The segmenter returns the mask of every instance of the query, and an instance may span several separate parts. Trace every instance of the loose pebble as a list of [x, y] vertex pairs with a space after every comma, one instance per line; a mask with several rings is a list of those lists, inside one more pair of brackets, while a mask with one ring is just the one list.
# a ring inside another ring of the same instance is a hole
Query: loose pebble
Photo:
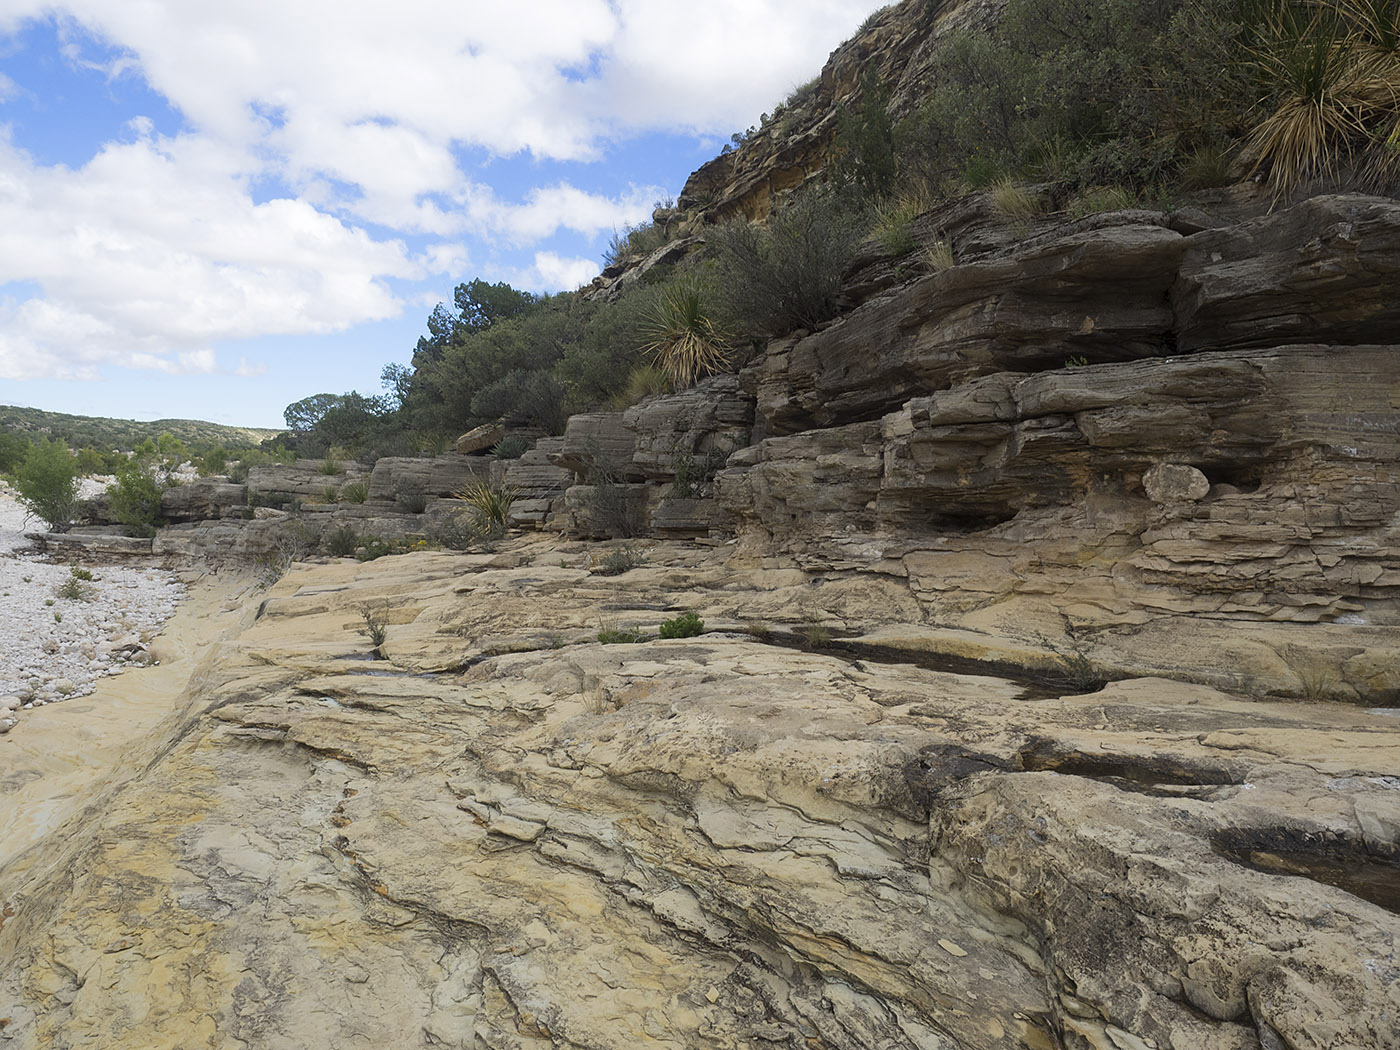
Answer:
[[42, 523], [31, 518], [0, 481], [0, 637], [10, 640], [0, 650], [0, 734], [13, 727], [17, 712], [90, 693], [100, 678], [152, 660], [145, 646], [162, 628], [184, 596], [184, 589], [172, 573], [144, 566], [84, 565], [96, 579], [80, 582], [82, 598], [63, 598], [58, 592], [73, 579], [69, 562], [59, 555], [44, 557], [32, 552], [22, 533], [43, 529]]

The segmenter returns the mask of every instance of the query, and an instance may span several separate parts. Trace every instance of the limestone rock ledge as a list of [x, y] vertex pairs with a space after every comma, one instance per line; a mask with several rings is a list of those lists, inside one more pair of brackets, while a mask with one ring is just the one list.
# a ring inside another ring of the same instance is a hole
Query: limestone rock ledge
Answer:
[[[1400, 848], [1400, 719], [1340, 705], [1249, 702], [1200, 686], [1144, 678], [1073, 696], [1002, 680], [779, 646], [781, 622], [819, 612], [875, 627], [917, 618], [919, 605], [902, 578], [737, 569], [712, 550], [663, 543], [621, 578], [591, 576], [578, 548], [539, 538], [480, 556], [428, 553], [294, 571], [268, 596], [254, 625], [223, 647], [192, 681], [185, 709], [80, 818], [0, 869], [0, 1045], [11, 1047], [589, 1047], [1069, 1048], [1187, 1050], [1384, 1047], [1400, 1044], [1400, 933], [1395, 862]], [[647, 629], [684, 609], [702, 614], [711, 632], [694, 639], [606, 646], [595, 641], [599, 625], [631, 621]], [[357, 608], [380, 606], [389, 622], [386, 660], [368, 660]], [[748, 632], [717, 628], [767, 618]]]

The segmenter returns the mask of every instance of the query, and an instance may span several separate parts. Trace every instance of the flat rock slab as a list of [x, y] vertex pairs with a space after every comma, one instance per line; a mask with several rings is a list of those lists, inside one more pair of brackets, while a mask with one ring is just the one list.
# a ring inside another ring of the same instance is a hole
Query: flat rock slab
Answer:
[[[423, 1044], [635, 1047], [643, 1030], [675, 1047], [752, 1047], [756, 1023], [776, 1045], [1051, 1047], [1070, 1029], [1092, 1046], [1251, 1050], [1264, 1031], [1295, 1047], [1326, 1030], [1337, 1045], [1389, 1047], [1400, 1037], [1400, 905], [1391, 896], [1400, 828], [1400, 721], [1342, 705], [1251, 701], [1210, 687], [1162, 679], [1123, 680], [1094, 693], [1026, 696], [1015, 682], [782, 646], [740, 626], [754, 615], [798, 617], [814, 592], [886, 641], [915, 632], [894, 592], [853, 577], [737, 567], [711, 549], [652, 543], [640, 568], [599, 578], [554, 539], [536, 539], [477, 556], [428, 553], [296, 569], [269, 593], [260, 616], [206, 665], [136, 779], [0, 871], [0, 1011], [9, 1045], [117, 1047], [394, 1045], [421, 1031]], [[630, 622], [645, 636], [680, 608], [700, 615], [711, 630], [695, 638], [602, 645], [599, 627]], [[387, 610], [386, 660], [367, 659], [360, 607]]]

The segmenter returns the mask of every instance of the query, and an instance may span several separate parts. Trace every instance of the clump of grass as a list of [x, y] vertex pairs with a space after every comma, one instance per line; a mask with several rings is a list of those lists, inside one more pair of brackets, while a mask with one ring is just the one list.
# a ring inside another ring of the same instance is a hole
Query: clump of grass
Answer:
[[328, 486], [322, 490], [322, 499], [324, 503], [333, 504], [339, 502], [339, 492], [335, 486]]
[[661, 371], [679, 387], [687, 387], [703, 376], [714, 374], [723, 368], [728, 358], [729, 351], [724, 337], [710, 318], [699, 286], [693, 282], [683, 281], [670, 286], [663, 295], [645, 329], [649, 341], [642, 349], [654, 357]]
[[620, 575], [642, 564], [644, 558], [642, 553], [629, 546], [624, 546], [608, 552], [593, 570], [594, 575], [611, 576]]
[[614, 406], [621, 410], [638, 403], [646, 397], [672, 393], [675, 389], [675, 385], [670, 376], [661, 368], [650, 362], [645, 362], [631, 369], [625, 387], [613, 399]]
[[955, 264], [953, 248], [950, 240], [946, 237], [938, 240], [924, 250], [924, 263], [928, 271], [932, 273], [939, 273], [952, 268]]
[[1232, 159], [1229, 151], [1222, 145], [1211, 143], [1199, 147], [1188, 154], [1183, 161], [1178, 178], [1181, 186], [1187, 190], [1196, 190], [1227, 186], [1233, 182]]
[[324, 475], [331, 476], [336, 476], [343, 473], [343, 469], [333, 454], [327, 454], [319, 468], [319, 472]]
[[659, 637], [663, 639], [669, 639], [693, 637], [703, 633], [704, 627], [703, 621], [696, 613], [685, 613], [674, 618], [662, 622], [658, 628]]
[[916, 243], [912, 228], [913, 221], [921, 212], [919, 204], [913, 201], [898, 201], [876, 209], [873, 233], [886, 253], [895, 257], [902, 257], [915, 249]]
[[1080, 218], [1093, 214], [1105, 213], [1124, 210], [1135, 207], [1137, 201], [1136, 196], [1129, 190], [1121, 186], [1102, 186], [1089, 188], [1076, 196], [1068, 208], [1071, 217]]
[[744, 627], [745, 633], [756, 642], [765, 643], [770, 642], [773, 636], [773, 631], [771, 627], [766, 621], [754, 619], [745, 622]]
[[796, 633], [806, 647], [810, 649], [825, 649], [832, 643], [834, 636], [832, 630], [822, 623], [815, 621], [808, 621], [797, 626]]
[[629, 625], [619, 628], [603, 628], [598, 635], [598, 641], [603, 644], [635, 644], [644, 643], [651, 640], [651, 636], [647, 635], [635, 626]]
[[503, 529], [507, 527], [510, 508], [516, 497], [516, 490], [509, 486], [496, 486], [484, 481], [477, 481], [456, 493], [456, 498], [463, 500], [471, 507], [480, 523], [486, 526], [497, 526]]
[[347, 483], [340, 490], [340, 500], [350, 503], [363, 504], [368, 498], [369, 489], [367, 482], [360, 480]]
[[532, 446], [529, 439], [519, 434], [509, 434], [503, 438], [491, 449], [491, 453], [494, 458], [500, 460], [512, 460], [517, 459]]
[[1276, 195], [1283, 195], [1310, 179], [1335, 177], [1343, 166], [1353, 166], [1360, 182], [1385, 183], [1400, 173], [1400, 11], [1392, 0], [1342, 0], [1330, 3], [1296, 4], [1260, 0], [1251, 6], [1257, 37], [1250, 54], [1262, 82], [1272, 87], [1271, 108], [1246, 137], [1245, 154], [1254, 162], [1250, 172], [1267, 171]]
[[1043, 213], [1043, 204], [1036, 195], [1010, 177], [1003, 177], [995, 182], [990, 189], [990, 198], [993, 209], [997, 215], [1016, 226], [1023, 227]]

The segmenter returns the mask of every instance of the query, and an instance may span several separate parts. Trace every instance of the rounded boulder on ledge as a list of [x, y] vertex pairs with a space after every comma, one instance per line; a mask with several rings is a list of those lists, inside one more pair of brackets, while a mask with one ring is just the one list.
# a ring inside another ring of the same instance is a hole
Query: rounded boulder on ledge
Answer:
[[1210, 490], [1210, 482], [1200, 470], [1187, 464], [1161, 463], [1148, 470], [1143, 477], [1143, 485], [1149, 499], [1156, 503], [1194, 502], [1203, 498]]

